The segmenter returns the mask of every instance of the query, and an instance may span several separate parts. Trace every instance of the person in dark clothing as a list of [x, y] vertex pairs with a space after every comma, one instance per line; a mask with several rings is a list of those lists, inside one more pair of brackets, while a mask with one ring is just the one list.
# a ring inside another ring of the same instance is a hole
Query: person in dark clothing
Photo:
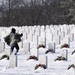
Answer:
[[[17, 54], [19, 50], [18, 42], [22, 41], [21, 40], [22, 35], [23, 36], [22, 32], [21, 34], [16, 33], [16, 32], [15, 28], [12, 28], [10, 34], [9, 33], [8, 38], [6, 35], [5, 40], [5, 41], [11, 48], [11, 54], [13, 51], [15, 47], [16, 49], [16, 53], [14, 54]], [[8, 40], [9, 38], [9, 42]]]

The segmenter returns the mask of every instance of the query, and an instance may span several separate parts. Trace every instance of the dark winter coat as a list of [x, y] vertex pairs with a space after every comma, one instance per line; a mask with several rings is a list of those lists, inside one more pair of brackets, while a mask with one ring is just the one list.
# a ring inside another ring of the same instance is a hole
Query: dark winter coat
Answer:
[[22, 34], [15, 33], [11, 33], [5, 37], [4, 38], [5, 42], [10, 46], [12, 46], [12, 44], [17, 43], [21, 41], [21, 38]]

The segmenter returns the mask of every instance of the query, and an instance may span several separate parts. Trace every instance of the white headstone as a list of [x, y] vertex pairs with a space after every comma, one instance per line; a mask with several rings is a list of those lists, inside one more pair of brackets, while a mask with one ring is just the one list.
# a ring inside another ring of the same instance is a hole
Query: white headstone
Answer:
[[40, 55], [39, 58], [39, 62], [40, 64], [44, 64], [44, 65], [48, 66], [47, 62], [48, 64], [47, 57], [48, 56]]
[[68, 55], [68, 49], [67, 51], [64, 47], [64, 49], [61, 49], [60, 56], [64, 57], [67, 61]]
[[38, 37], [39, 36], [35, 35], [33, 37], [33, 43], [36, 45], [38, 45]]
[[10, 68], [14, 68], [17, 67], [17, 55], [10, 54], [12, 55], [10, 55], [9, 64]]
[[11, 52], [11, 48], [5, 48], [5, 52], [7, 56], [8, 54], [10, 57]]
[[56, 45], [59, 45], [61, 40], [61, 37], [58, 35], [54, 37], [53, 40]]
[[49, 43], [48, 45], [48, 49], [52, 49], [55, 53], [55, 43]]
[[23, 33], [23, 32], [21, 28], [17, 29], [20, 31], [17, 33], [21, 33], [19, 34]]
[[64, 38], [65, 36], [65, 32], [63, 30], [62, 35]]
[[35, 30], [35, 35], [40, 36], [40, 29], [39, 28]]
[[39, 50], [34, 48], [31, 50], [30, 49], [31, 56], [35, 56], [38, 57]]
[[27, 32], [24, 32], [23, 35], [23, 39], [26, 40], [27, 38]]
[[33, 35], [34, 34], [30, 33], [28, 35], [28, 41], [31, 42], [33, 41]]
[[46, 25], [46, 31], [50, 29], [49, 25]]
[[43, 33], [42, 31], [40, 36], [45, 38], [46, 36], [45, 30]]
[[58, 35], [58, 30], [54, 29], [53, 30], [53, 35]]
[[46, 33], [46, 39], [50, 42], [54, 41], [53, 40], [53, 34], [51, 33]]
[[41, 44], [46, 45], [46, 39], [47, 38], [39, 37], [38, 44], [40, 45]]
[[70, 33], [72, 34], [69, 34], [70, 42], [74, 41], [74, 33]]
[[41, 32], [44, 32], [44, 26], [41, 26]]
[[5, 43], [4, 42], [0, 42], [0, 53], [2, 53], [4, 51], [5, 47]]
[[70, 45], [70, 38], [69, 37], [65, 37], [62, 41], [61, 44], [65, 44], [65, 43], [69, 45]]
[[75, 53], [74, 53], [71, 58], [71, 64], [74, 64], [75, 66]]
[[59, 34], [62, 40], [65, 36], [65, 32], [63, 31], [64, 32], [60, 32], [60, 34]]
[[25, 54], [29, 52], [30, 50], [30, 43], [28, 42], [24, 42], [23, 45], [24, 52]]
[[66, 36], [69, 32], [68, 33], [68, 28], [66, 27], [64, 27], [64, 31]]
[[2, 30], [1, 35], [3, 38], [6, 36], [6, 32], [4, 31], [3, 32]]

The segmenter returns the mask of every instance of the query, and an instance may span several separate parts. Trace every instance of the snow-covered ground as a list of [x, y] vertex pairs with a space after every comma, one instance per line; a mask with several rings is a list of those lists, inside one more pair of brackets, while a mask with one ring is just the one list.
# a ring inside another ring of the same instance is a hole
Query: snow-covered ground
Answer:
[[[66, 61], [61, 60], [63, 61], [53, 61], [58, 57], [56, 56], [60, 56], [60, 51], [61, 49], [60, 48], [61, 44], [55, 46], [55, 53], [51, 53], [45, 54], [45, 50], [46, 52], [47, 48], [42, 48], [38, 49], [39, 51], [38, 55], [40, 56], [40, 55], [48, 57], [47, 58], [47, 69], [39, 68], [36, 70], [35, 69], [36, 64], [40, 63], [39, 62], [39, 59], [38, 61], [31, 59], [33, 60], [28, 60], [27, 61], [28, 57], [32, 54], [29, 52], [25, 54], [24, 52], [24, 48], [20, 48], [20, 49], [17, 55], [17, 67], [13, 68], [9, 67], [9, 60], [5, 59], [7, 58], [0, 60], [0, 75], [75, 75], [75, 69], [74, 68], [70, 68], [69, 70], [66, 69], [70, 66], [69, 65], [73, 64], [73, 58], [75, 55], [71, 55], [75, 48], [75, 40], [71, 41], [70, 42], [70, 48], [66, 48], [68, 51], [68, 60]], [[30, 48], [30, 50], [35, 49], [37, 49], [35, 45], [31, 45]], [[70, 33], [74, 33], [75, 35], [74, 31], [75, 29], [73, 28], [72, 30], [70, 30]], [[61, 26], [61, 30], [62, 28], [64, 26]], [[70, 36], [68, 35], [70, 34], [66, 35], [66, 36]], [[28, 41], [27, 39], [26, 41]], [[1, 52], [0, 54], [2, 54]], [[74, 27], [75, 27], [75, 26], [73, 26]]]

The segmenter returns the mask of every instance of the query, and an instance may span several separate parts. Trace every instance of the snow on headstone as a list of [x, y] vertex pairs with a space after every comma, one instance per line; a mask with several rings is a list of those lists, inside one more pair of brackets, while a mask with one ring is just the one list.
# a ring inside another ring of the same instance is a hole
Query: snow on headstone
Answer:
[[40, 36], [40, 29], [39, 28], [35, 30], [35, 35]]
[[25, 54], [29, 52], [30, 50], [30, 43], [28, 42], [24, 42], [23, 45], [23, 49]]
[[28, 40], [29, 42], [33, 41], [33, 35], [34, 34], [30, 33], [28, 35]]
[[74, 53], [71, 58], [71, 64], [74, 64], [75, 66], [75, 53]]
[[33, 26], [32, 31], [33, 36], [35, 34], [35, 30]]
[[38, 52], [39, 54], [38, 49], [32, 48], [34, 49], [30, 50], [31, 56], [35, 56], [38, 57]]
[[6, 35], [6, 31], [2, 31], [1, 34], [1, 35], [3, 39]]
[[32, 26], [29, 26], [28, 29], [29, 34], [30, 33], [32, 29]]
[[26, 40], [27, 38], [27, 32], [24, 32], [23, 35], [23, 39]]
[[39, 37], [43, 38], [43, 40], [46, 46], [46, 32], [44, 31], [45, 32], [41, 32], [41, 36]]
[[20, 31], [17, 33], [21, 33], [19, 34], [23, 33], [23, 32], [21, 28], [17, 29]]
[[58, 30], [54, 29], [53, 34], [54, 35], [58, 35]]
[[61, 27], [61, 32], [65, 31], [64, 30], [64, 27], [62, 25]]
[[64, 32], [59, 32], [59, 34], [62, 40], [65, 36], [65, 32], [63, 31]]
[[55, 53], [55, 43], [49, 43], [48, 45], [48, 49], [52, 49]]
[[42, 64], [46, 65], [46, 68], [48, 66], [47, 62], [48, 64], [47, 56], [41, 55], [39, 55], [39, 63]]
[[38, 39], [39, 45], [41, 44], [45, 45], [46, 43], [46, 39], [42, 37], [39, 37], [39, 41]]
[[68, 50], [65, 49], [67, 48], [63, 48], [62, 50], [61, 48], [60, 55], [60, 56], [64, 57], [67, 61], [68, 57]]
[[46, 39], [50, 42], [51, 41], [53, 41], [53, 34], [52, 33], [48, 33], [47, 31], [46, 35]]
[[61, 37], [57, 35], [57, 36], [54, 37], [53, 40], [54, 41], [56, 45], [59, 45], [61, 40]]
[[65, 34], [66, 36], [69, 32], [67, 26], [65, 26], [64, 29]]
[[46, 25], [46, 31], [50, 29], [49, 25]]
[[5, 43], [4, 42], [0, 42], [0, 53], [2, 53], [4, 51], [5, 47]]
[[62, 35], [64, 38], [65, 36], [65, 32], [63, 30]]
[[41, 26], [41, 33], [44, 32], [44, 26]]
[[33, 37], [33, 43], [36, 45], [38, 45], [38, 37], [39, 36], [35, 35]]
[[61, 44], [67, 43], [66, 44], [70, 45], [70, 38], [68, 37], [66, 37], [62, 40]]
[[10, 68], [14, 68], [17, 67], [17, 55], [10, 54], [12, 55], [10, 55], [9, 64]]
[[70, 42], [74, 41], [74, 33], [70, 33], [72, 34], [69, 34]]
[[11, 52], [11, 48], [5, 48], [5, 52], [7, 56], [8, 54], [10, 57]]
[[28, 32], [28, 26], [25, 26], [25, 32], [29, 33]]
[[41, 32], [41, 37], [45, 37], [44, 38], [46, 37], [46, 33], [45, 32]]

